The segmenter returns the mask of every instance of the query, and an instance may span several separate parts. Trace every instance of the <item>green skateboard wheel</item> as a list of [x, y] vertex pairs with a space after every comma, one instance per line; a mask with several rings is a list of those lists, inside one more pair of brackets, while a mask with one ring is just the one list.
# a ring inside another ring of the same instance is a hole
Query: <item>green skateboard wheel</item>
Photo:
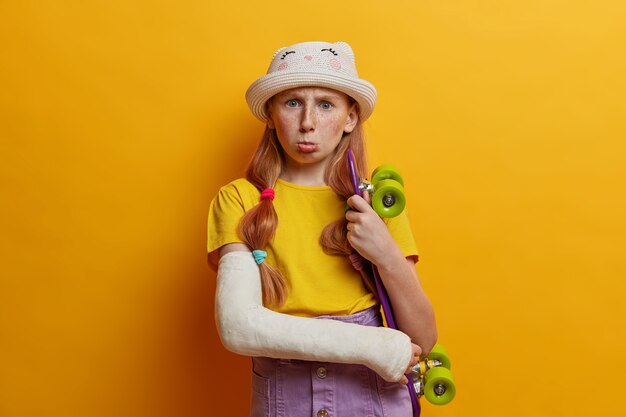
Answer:
[[401, 183], [391, 179], [384, 179], [377, 182], [374, 193], [372, 197], [372, 207], [379, 216], [386, 218], [394, 217], [400, 214], [404, 210], [406, 203], [405, 197]]
[[435, 344], [431, 351], [427, 356], [427, 360], [436, 360], [442, 363], [442, 367], [447, 369], [451, 369], [451, 362], [449, 358], [448, 354], [446, 350], [443, 346], [439, 344]]
[[404, 182], [399, 170], [391, 164], [385, 164], [376, 168], [372, 174], [371, 182], [374, 187], [379, 181], [387, 179], [391, 179], [397, 181], [404, 187]]
[[452, 401], [456, 393], [455, 385], [450, 370], [442, 367], [437, 367], [430, 370], [425, 374], [424, 379], [425, 380], [424, 393], [425, 398], [432, 404], [437, 405], [445, 405]]

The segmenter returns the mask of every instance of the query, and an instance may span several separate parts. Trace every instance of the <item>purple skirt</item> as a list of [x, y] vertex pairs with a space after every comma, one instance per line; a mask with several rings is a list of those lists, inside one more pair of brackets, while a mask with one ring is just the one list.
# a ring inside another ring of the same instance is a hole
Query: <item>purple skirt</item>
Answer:
[[[387, 382], [367, 367], [358, 365], [253, 357], [251, 413], [250, 417], [412, 417], [412, 409], [407, 387], [401, 384]], [[317, 319], [330, 319], [370, 326], [381, 326], [382, 320], [377, 306], [349, 316], [321, 316]]]

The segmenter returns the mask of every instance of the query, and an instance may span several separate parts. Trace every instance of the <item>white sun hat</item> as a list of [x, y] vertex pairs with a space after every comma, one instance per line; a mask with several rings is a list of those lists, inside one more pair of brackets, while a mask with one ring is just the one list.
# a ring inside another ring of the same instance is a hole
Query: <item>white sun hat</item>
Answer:
[[253, 114], [262, 121], [267, 121], [266, 102], [273, 96], [281, 92], [292, 88], [308, 86], [316, 86], [330, 88], [343, 92], [353, 98], [358, 102], [360, 110], [360, 119], [364, 122], [372, 113], [375, 105], [377, 93], [375, 87], [369, 82], [359, 78], [356, 70], [354, 54], [351, 47], [346, 42], [338, 42], [332, 43], [316, 41], [299, 43], [278, 49], [274, 55], [266, 75], [253, 82], [246, 92], [246, 100]]

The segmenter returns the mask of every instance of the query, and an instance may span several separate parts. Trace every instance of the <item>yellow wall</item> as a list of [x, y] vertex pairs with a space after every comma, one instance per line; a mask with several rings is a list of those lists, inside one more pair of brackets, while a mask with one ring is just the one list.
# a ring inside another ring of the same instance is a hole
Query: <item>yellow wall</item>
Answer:
[[419, 272], [436, 308], [441, 339], [453, 357], [458, 394], [453, 404], [443, 407], [424, 406], [427, 416], [543, 416], [624, 415], [625, 336], [626, 142], [626, 7], [622, 1], [404, 1], [388, 2], [359, 0], [331, 2], [153, 1], [107, 2], [4, 1], [0, 3], [0, 276], [0, 416], [91, 417], [246, 415], [249, 360], [223, 351], [212, 318], [214, 278], [205, 265], [205, 218], [209, 200], [221, 184], [239, 176], [263, 128], [247, 110], [243, 95], [249, 84], [266, 70], [271, 54], [280, 46], [306, 40], [346, 40], [354, 46], [361, 75], [378, 86], [379, 103], [367, 126], [372, 167], [381, 162], [393, 162], [405, 172], [412, 221], [422, 256]]

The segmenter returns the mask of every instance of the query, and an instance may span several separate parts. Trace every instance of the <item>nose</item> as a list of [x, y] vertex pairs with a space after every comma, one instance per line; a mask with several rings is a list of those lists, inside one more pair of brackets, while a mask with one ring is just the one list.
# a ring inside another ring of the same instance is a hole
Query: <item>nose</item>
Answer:
[[303, 109], [301, 114], [300, 129], [302, 132], [306, 132], [314, 130], [315, 122], [315, 116], [314, 109], [310, 105], [305, 105]]

